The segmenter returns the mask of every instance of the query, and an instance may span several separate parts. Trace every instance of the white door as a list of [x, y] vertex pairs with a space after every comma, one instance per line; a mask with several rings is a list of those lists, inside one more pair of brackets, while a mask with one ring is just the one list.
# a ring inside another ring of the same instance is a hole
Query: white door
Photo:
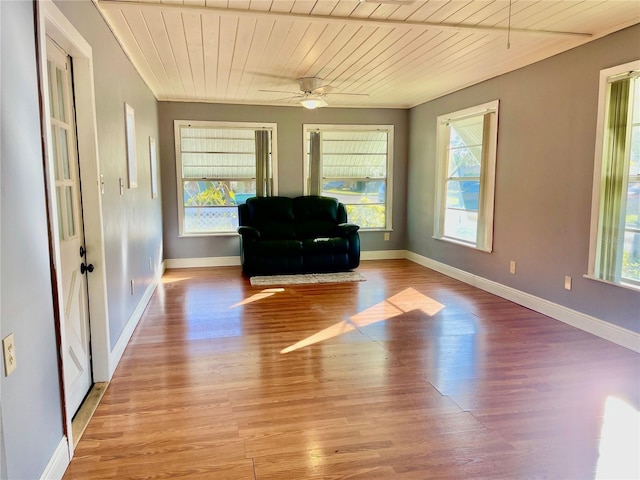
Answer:
[[53, 156], [50, 160], [55, 173], [55, 180], [58, 226], [58, 240], [60, 248], [64, 327], [63, 331], [65, 350], [63, 354], [64, 384], [68, 414], [74, 415], [92, 385], [87, 286], [85, 270], [86, 256], [84, 241], [74, 110], [70, 60], [67, 54], [47, 38], [48, 83], [50, 102]]

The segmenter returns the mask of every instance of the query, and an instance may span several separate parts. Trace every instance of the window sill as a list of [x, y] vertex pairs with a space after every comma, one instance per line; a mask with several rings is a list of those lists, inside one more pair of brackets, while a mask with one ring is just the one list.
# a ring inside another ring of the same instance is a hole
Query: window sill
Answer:
[[613, 286], [622, 288], [636, 292], [640, 292], [640, 285], [636, 285], [627, 283], [618, 283], [605, 280], [599, 278], [589, 274], [584, 274], [583, 276], [584, 278]]
[[492, 249], [490, 248], [486, 249], [477, 247], [477, 246], [461, 241], [452, 238], [444, 237], [432, 236], [432, 238], [436, 240], [454, 244], [460, 246], [468, 248], [474, 250], [487, 253], [491, 253]]

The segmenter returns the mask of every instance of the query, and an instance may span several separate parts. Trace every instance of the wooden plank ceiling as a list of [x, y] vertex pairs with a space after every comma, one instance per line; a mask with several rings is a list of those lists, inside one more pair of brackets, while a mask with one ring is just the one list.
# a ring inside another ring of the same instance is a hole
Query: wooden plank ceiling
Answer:
[[[296, 105], [299, 99], [290, 97], [299, 92], [298, 77], [318, 77], [336, 89], [325, 98], [330, 107], [410, 107], [535, 62], [626, 27], [640, 22], [640, 0], [537, 1], [529, 0], [422, 1], [320, 0], [94, 0], [136, 68], [159, 100], [275, 105]], [[274, 90], [291, 93], [264, 92], [260, 90]]]

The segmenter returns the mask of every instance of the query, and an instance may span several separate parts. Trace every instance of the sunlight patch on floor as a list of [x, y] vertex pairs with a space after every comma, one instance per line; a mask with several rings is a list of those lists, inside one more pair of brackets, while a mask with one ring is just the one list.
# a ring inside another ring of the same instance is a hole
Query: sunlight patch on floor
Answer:
[[640, 479], [640, 461], [639, 457], [640, 447], [640, 412], [636, 411], [632, 406], [615, 397], [608, 397], [605, 404], [605, 411], [599, 449], [600, 455], [598, 461], [596, 473], [596, 479]]
[[401, 292], [369, 308], [312, 335], [284, 349], [279, 353], [283, 354], [353, 331], [358, 327], [362, 327], [394, 318], [410, 311], [419, 310], [430, 316], [435, 315], [446, 306], [412, 288], [407, 288]]
[[183, 276], [181, 277], [167, 276], [166, 275], [161, 278], [161, 283], [164, 284], [168, 284], [177, 283], [183, 281], [188, 280], [192, 278], [191, 276]]
[[278, 293], [284, 292], [286, 290], [283, 288], [271, 288], [269, 289], [265, 289], [260, 292], [229, 307], [229, 309], [235, 308], [244, 305], [258, 301], [272, 296]]

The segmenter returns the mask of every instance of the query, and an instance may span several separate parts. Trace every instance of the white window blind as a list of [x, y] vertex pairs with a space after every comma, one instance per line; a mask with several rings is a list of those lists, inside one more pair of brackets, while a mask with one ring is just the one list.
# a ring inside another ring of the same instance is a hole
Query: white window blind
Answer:
[[178, 188], [180, 235], [195, 235], [236, 232], [238, 225], [237, 205], [244, 203], [251, 196], [265, 196], [274, 194], [274, 158], [273, 150], [275, 125], [234, 124], [211, 122], [191, 122], [175, 121], [177, 169], [179, 173]]
[[307, 180], [305, 187], [305, 193], [335, 197], [345, 204], [350, 222], [360, 225], [362, 229], [391, 229], [391, 186], [393, 126], [333, 125], [305, 125], [306, 164]]

